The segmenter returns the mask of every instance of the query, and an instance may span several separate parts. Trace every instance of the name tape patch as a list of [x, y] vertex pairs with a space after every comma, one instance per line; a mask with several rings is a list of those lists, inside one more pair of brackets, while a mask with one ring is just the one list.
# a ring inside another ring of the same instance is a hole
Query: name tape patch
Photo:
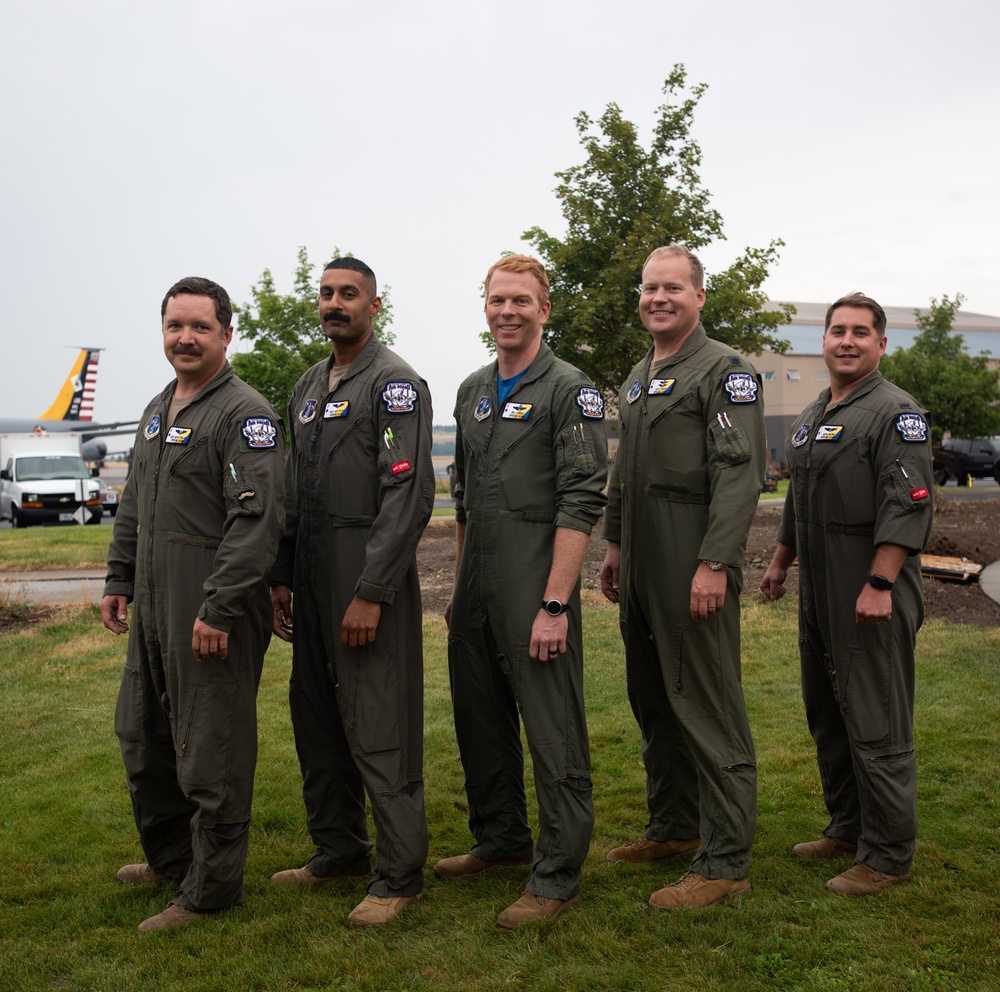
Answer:
[[192, 429], [174, 426], [169, 429], [164, 441], [168, 444], [186, 445], [189, 441], [192, 433]]

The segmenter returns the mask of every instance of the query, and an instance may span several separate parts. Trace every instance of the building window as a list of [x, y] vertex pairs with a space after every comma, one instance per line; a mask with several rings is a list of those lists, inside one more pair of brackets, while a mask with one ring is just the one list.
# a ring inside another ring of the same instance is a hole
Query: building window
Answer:
[[800, 372], [796, 369], [789, 369], [787, 372], [787, 377], [789, 380], [793, 380], [797, 381], [801, 379]]
[[772, 381], [776, 381], [776, 371], [765, 371], [762, 373], [763, 381], [767, 382]]

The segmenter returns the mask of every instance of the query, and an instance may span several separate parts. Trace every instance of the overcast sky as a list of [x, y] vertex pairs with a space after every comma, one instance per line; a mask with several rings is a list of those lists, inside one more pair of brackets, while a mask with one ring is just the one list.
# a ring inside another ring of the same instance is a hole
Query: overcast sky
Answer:
[[160, 346], [159, 303], [167, 287], [182, 275], [208, 275], [243, 303], [265, 267], [289, 291], [299, 245], [319, 263], [336, 247], [365, 259], [391, 288], [398, 351], [430, 382], [437, 424], [450, 422], [457, 384], [489, 358], [477, 335], [484, 326], [479, 288], [486, 269], [505, 250], [528, 250], [519, 235], [533, 225], [564, 235], [553, 173], [583, 160], [573, 119], [583, 109], [596, 118], [612, 100], [649, 136], [663, 81], [676, 61], [709, 88], [696, 113], [694, 134], [703, 149], [703, 177], [729, 238], [700, 253], [709, 271], [725, 268], [744, 247], [784, 239], [781, 261], [764, 287], [772, 298], [823, 302], [859, 288], [888, 305], [921, 306], [932, 296], [965, 294], [964, 310], [1000, 316], [999, 8], [994, 0], [843, 0], [838, 4], [721, 0], [667, 4], [663, 0], [484, 2], [473, 0], [311, 0], [138, 3], [119, 0], [0, 0], [1, 232], [4, 360], [0, 368], [0, 415], [35, 416], [49, 405], [79, 345], [104, 346], [95, 415], [103, 420], [134, 417], [172, 375]]

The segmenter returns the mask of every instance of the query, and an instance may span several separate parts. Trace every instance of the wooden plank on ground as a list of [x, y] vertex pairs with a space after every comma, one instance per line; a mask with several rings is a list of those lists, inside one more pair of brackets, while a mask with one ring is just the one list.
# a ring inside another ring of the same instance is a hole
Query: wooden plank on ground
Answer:
[[964, 583], [976, 581], [984, 566], [963, 557], [953, 557], [929, 555], [924, 554], [921, 558], [922, 575]]

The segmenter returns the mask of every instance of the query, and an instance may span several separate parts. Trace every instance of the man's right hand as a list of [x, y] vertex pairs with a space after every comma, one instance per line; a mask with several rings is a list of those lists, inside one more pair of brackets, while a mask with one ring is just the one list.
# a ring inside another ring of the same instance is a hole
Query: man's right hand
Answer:
[[105, 595], [101, 602], [101, 615], [104, 626], [112, 632], [118, 635], [128, 632], [129, 628], [127, 621], [127, 597], [123, 595]]
[[619, 586], [621, 555], [621, 547], [619, 543], [609, 541], [605, 559], [600, 569], [600, 581], [601, 591], [610, 602], [617, 604], [619, 600]]
[[291, 588], [285, 585], [277, 585], [271, 587], [270, 591], [273, 611], [273, 632], [281, 639], [287, 642], [292, 642], [293, 638], [292, 612], [291, 607], [292, 592]]

